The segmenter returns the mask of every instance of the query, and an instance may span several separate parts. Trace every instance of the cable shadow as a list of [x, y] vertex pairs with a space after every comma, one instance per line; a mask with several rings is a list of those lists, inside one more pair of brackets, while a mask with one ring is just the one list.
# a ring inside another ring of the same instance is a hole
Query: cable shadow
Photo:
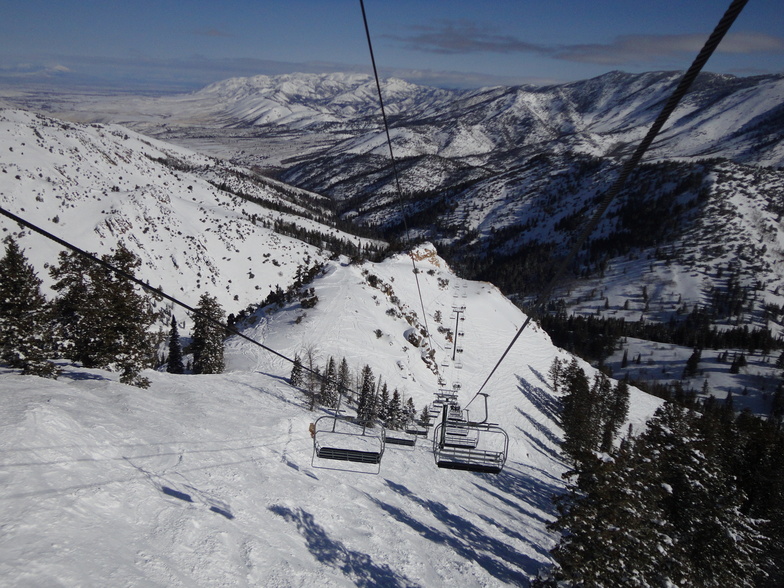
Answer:
[[313, 515], [300, 508], [293, 509], [280, 505], [273, 505], [267, 508], [287, 521], [294, 523], [299, 533], [304, 537], [308, 549], [318, 562], [339, 570], [357, 586], [361, 588], [416, 588], [420, 586], [392, 570], [387, 564], [377, 566], [367, 554], [348, 549], [340, 541], [330, 538], [324, 529], [315, 520]]
[[429, 526], [414, 518], [403, 510], [370, 496], [370, 500], [398, 521], [407, 525], [429, 541], [445, 545], [461, 557], [478, 564], [492, 576], [507, 585], [518, 586], [529, 586], [529, 577], [536, 576], [543, 563], [521, 553], [502, 541], [488, 534], [470, 521], [450, 511], [448, 507], [442, 503], [423, 499], [415, 495], [404, 486], [387, 479], [386, 484], [397, 493], [429, 511], [435, 518], [449, 527], [452, 533], [446, 533]]
[[[233, 451], [240, 452], [283, 445], [291, 441], [287, 438], [282, 440], [239, 447], [225, 447], [210, 449], [202, 449], [180, 450], [139, 455], [110, 457], [94, 457], [74, 458], [46, 461], [33, 461], [10, 463], [0, 463], [0, 467], [16, 467], [47, 466], [91, 462], [108, 462], [125, 460], [129, 458], [136, 459], [153, 459], [165, 457], [229, 452]], [[191, 442], [185, 441], [171, 443], [183, 445]], [[78, 449], [85, 450], [90, 449], [85, 446], [78, 446]], [[45, 449], [65, 449], [56, 447], [44, 448]], [[117, 446], [119, 448], [128, 446]]]
[[[61, 488], [50, 488], [46, 489], [0, 496], [0, 501], [5, 500], [37, 497], [52, 496], [63, 493], [69, 493], [81, 490], [97, 488], [111, 484], [118, 483], [125, 483], [141, 479], [146, 476], [141, 473], [134, 475], [82, 484], [79, 484]], [[227, 462], [179, 470], [177, 473], [181, 475], [192, 472], [256, 463], [255, 459], [248, 459], [231, 462]]]

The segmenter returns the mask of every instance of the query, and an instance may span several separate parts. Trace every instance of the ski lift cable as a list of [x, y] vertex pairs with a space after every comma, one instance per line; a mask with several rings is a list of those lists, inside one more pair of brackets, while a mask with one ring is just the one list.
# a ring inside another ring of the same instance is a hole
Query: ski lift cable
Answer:
[[[365, 7], [364, 0], [359, 0], [369, 51], [379, 102], [382, 118], [393, 174], [401, 216], [407, 241], [411, 247], [410, 231], [407, 220], [405, 206], [403, 200], [396, 160], [394, 155], [388, 121], [382, 95], [381, 86], [375, 59]], [[413, 251], [411, 251], [410, 256], [412, 263], [418, 295], [422, 312], [422, 316], [429, 345], [433, 349], [432, 339], [427, 321], [418, 273]]]
[[587, 238], [593, 231], [613, 200], [623, 187], [630, 174], [640, 161], [668, 119], [688, 90], [708, 60], [749, 0], [733, 0], [690, 67], [683, 76], [655, 121], [633, 154], [624, 164], [617, 178], [605, 195], [599, 207], [576, 239], [567, 255], [557, 267], [555, 273], [534, 303], [526, 319], [509, 344], [479, 389], [477, 396], [482, 391], [530, 322], [533, 314], [543, 308], [567, 267], [571, 264]]
[[[295, 364], [296, 360], [292, 359], [281, 353], [251, 338], [232, 326], [217, 320], [197, 309], [166, 293], [162, 289], [154, 287], [127, 272], [51, 233], [1, 207], [0, 214], [74, 252], [92, 262], [96, 263], [148, 291], [183, 308], [187, 311], [224, 330], [245, 340], [290, 363]], [[326, 376], [300, 363], [303, 370], [323, 380]], [[355, 393], [357, 392], [343, 385], [344, 390]]]

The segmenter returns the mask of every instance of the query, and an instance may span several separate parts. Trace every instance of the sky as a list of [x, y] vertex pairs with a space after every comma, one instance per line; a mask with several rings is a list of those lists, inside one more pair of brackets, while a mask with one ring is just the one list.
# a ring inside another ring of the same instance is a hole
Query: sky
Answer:
[[[359, 0], [226, 0], [222, 2], [152, 0], [5, 0], [0, 25], [0, 85], [35, 84], [54, 87], [75, 84], [110, 87], [135, 92], [189, 91], [229, 77], [299, 72], [370, 71], [370, 57]], [[614, 0], [364, 0], [377, 65], [383, 77], [394, 76], [425, 85], [459, 88], [499, 85], [560, 83], [590, 78], [616, 69], [631, 72], [687, 69], [728, 6], [731, 0], [661, 0], [657, 2]], [[748, 3], [705, 70], [743, 76], [784, 72], [784, 12], [778, 0], [753, 0]]]

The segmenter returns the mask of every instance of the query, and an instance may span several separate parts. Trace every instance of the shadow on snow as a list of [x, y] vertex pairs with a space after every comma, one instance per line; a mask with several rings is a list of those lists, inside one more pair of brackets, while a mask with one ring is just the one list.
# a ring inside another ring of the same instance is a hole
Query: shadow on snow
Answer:
[[347, 577], [358, 586], [364, 588], [414, 588], [420, 586], [399, 574], [386, 565], [377, 566], [367, 554], [348, 549], [340, 541], [330, 538], [324, 529], [315, 520], [313, 515], [299, 508], [293, 509], [280, 505], [269, 506], [270, 511], [295, 524], [300, 534], [304, 537], [307, 546], [312, 555], [321, 563], [340, 570]]
[[[416, 519], [402, 509], [369, 496], [372, 501], [398, 521], [407, 525], [427, 540], [444, 545], [461, 557], [474, 562], [495, 578], [508, 585], [529, 586], [528, 576], [535, 576], [542, 563], [520, 552], [498, 539], [489, 535], [469, 520], [450, 511], [443, 503], [421, 499], [404, 486], [387, 479], [386, 484], [394, 491], [427, 510], [438, 520], [448, 527], [451, 532], [445, 532], [430, 526]], [[511, 537], [513, 532], [508, 530], [507, 536]]]

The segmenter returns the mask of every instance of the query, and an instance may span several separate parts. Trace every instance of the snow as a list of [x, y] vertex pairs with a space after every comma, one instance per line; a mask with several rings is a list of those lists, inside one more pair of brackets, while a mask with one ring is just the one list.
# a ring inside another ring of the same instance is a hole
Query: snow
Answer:
[[[509, 456], [503, 473], [495, 475], [437, 469], [429, 439], [420, 439], [413, 449], [387, 445], [376, 475], [315, 467], [309, 425], [327, 412], [309, 412], [304, 394], [286, 383], [290, 364], [237, 337], [228, 341], [225, 374], [193, 376], [146, 371], [153, 384], [146, 391], [120, 384], [115, 373], [63, 364], [63, 375], [56, 381], [21, 376], [8, 369], [0, 371], [0, 388], [5, 399], [0, 408], [0, 520], [0, 573], [8, 585], [261, 586], [523, 586], [549, 561], [556, 538], [545, 526], [555, 517], [551, 497], [563, 488], [556, 401], [545, 376], [554, 357], [568, 358], [551, 344], [547, 335], [534, 326], [526, 331], [490, 382], [490, 418], [510, 434]], [[403, 336], [410, 323], [387, 313], [394, 295], [403, 314], [420, 310], [410, 256], [402, 255], [378, 264], [349, 265], [345, 260], [335, 260], [312, 284], [320, 303], [305, 311], [295, 303], [247, 322], [245, 334], [289, 356], [308, 345], [323, 361], [328, 354], [346, 357], [353, 373], [368, 362], [379, 378], [413, 398], [418, 409], [433, 400], [438, 377]], [[414, 254], [426, 312], [433, 326], [436, 309], [448, 318], [452, 305], [465, 306], [463, 369], [448, 366], [440, 375], [461, 383], [460, 400], [465, 406], [525, 317], [490, 284], [462, 281], [426, 246]], [[633, 390], [631, 422], [639, 429], [660, 402]], [[437, 364], [447, 357], [444, 338], [432, 327]], [[394, 291], [390, 295], [368, 284], [370, 273]], [[471, 404], [472, 415], [484, 410]]]
[[[556, 514], [550, 498], [563, 489], [558, 402], [545, 376], [555, 358], [572, 360], [532, 323], [487, 384], [489, 419], [510, 435], [506, 465], [501, 475], [478, 474], [436, 468], [431, 439], [418, 439], [415, 448], [387, 445], [375, 474], [317, 467], [309, 425], [328, 413], [309, 410], [303, 391], [287, 385], [290, 363], [239, 337], [227, 340], [224, 375], [175, 375], [148, 370], [149, 390], [120, 385], [116, 373], [66, 364], [58, 381], [44, 380], [0, 367], [0, 522], [0, 578], [12, 586], [478, 586], [526, 585], [549, 560], [557, 537], [546, 527]], [[459, 279], [428, 244], [380, 263], [354, 264], [249, 222], [251, 203], [238, 202], [205, 180], [225, 177], [228, 167], [194, 152], [149, 139], [118, 126], [69, 125], [18, 111], [1, 111], [1, 205], [68, 238], [83, 249], [105, 253], [123, 239], [143, 258], [139, 276], [193, 307], [204, 290], [218, 296], [227, 310], [261, 301], [274, 282], [287, 287], [304, 259], [326, 262], [324, 271], [311, 284], [319, 303], [307, 310], [298, 302], [254, 313], [238, 325], [247, 336], [290, 358], [310, 352], [319, 364], [345, 357], [354, 375], [369, 364], [379, 380], [413, 400], [419, 412], [443, 388], [459, 390], [459, 401], [477, 420], [485, 416], [481, 398], [475, 395], [526, 317], [491, 284]], [[43, 279], [58, 249], [4, 220], [2, 230], [13, 232]], [[633, 389], [628, 426], [639, 432], [661, 401]], [[160, 159], [173, 158], [201, 170], [199, 174], [162, 165]], [[447, 333], [457, 322], [462, 352], [455, 357]], [[260, 211], [275, 218], [296, 219], [308, 227], [328, 228], [292, 215]], [[411, 341], [426, 328], [430, 336], [417, 346]], [[255, 194], [261, 198], [280, 198], [265, 188]]]

